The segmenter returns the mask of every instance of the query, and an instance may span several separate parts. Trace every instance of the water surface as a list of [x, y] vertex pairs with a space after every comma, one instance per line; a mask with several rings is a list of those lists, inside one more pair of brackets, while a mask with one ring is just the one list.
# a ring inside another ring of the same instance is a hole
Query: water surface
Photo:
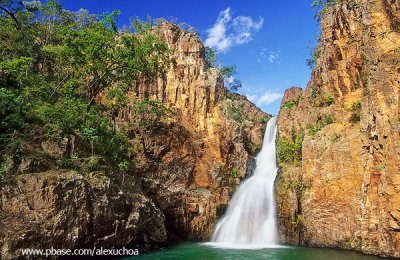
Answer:
[[182, 260], [215, 260], [250, 260], [255, 259], [278, 260], [360, 260], [373, 260], [380, 259], [379, 257], [371, 256], [352, 251], [343, 250], [327, 249], [311, 248], [295, 247], [273, 248], [249, 250], [237, 249], [239, 250], [217, 248], [210, 246], [206, 243], [189, 243], [189, 242], [170, 247], [157, 251], [148, 253], [126, 259], [135, 260], [167, 260], [171, 259]]

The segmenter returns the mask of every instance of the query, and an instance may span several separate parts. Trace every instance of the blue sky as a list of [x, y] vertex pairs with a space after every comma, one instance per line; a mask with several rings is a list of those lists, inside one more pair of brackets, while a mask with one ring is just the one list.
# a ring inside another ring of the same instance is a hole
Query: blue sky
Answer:
[[137, 16], [143, 20], [149, 15], [154, 18], [163, 17], [167, 19], [174, 17], [178, 23], [186, 22], [195, 28], [205, 43], [219, 50], [219, 58], [223, 65], [237, 64], [237, 73], [236, 77], [242, 81], [243, 87], [237, 92], [244, 94], [266, 112], [277, 115], [284, 90], [292, 86], [305, 87], [310, 78], [311, 71], [306, 65], [306, 60], [309, 56], [309, 46], [314, 44], [318, 26], [314, 18], [314, 11], [311, 5], [311, 0], [298, 1], [288, 0], [275, 1], [269, 0], [248, 1], [240, 0], [233, 1], [215, 0], [190, 1], [178, 0], [171, 1], [153, 0], [132, 1], [126, 0], [113, 1], [109, 0], [60, 0], [66, 10], [76, 11], [82, 8], [87, 9], [92, 13], [102, 13], [120, 9], [119, 25], [129, 24], [129, 17]]

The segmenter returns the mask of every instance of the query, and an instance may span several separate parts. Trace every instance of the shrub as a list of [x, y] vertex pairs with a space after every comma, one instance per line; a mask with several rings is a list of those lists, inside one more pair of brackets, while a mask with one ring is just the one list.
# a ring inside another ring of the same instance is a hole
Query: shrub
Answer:
[[175, 114], [173, 110], [167, 107], [161, 102], [157, 100], [144, 99], [142, 100], [138, 100], [134, 101], [132, 105], [132, 109], [134, 113], [134, 118], [139, 127], [144, 128], [148, 128], [154, 126], [159, 122], [164, 119], [170, 118], [174, 116]]
[[0, 88], [0, 134], [1, 132], [0, 138], [0, 142], [4, 142], [7, 134], [13, 133], [14, 131], [18, 131], [23, 129], [25, 125], [24, 116], [24, 111], [22, 108], [22, 102], [21, 98], [9, 90], [4, 88]]
[[328, 95], [325, 99], [325, 105], [328, 106], [329, 106], [334, 103], [334, 98], [330, 95]]
[[362, 108], [362, 104], [361, 101], [358, 100], [358, 101], [353, 102], [351, 105], [351, 110], [360, 110]]
[[335, 5], [338, 1], [339, 0], [314, 0], [312, 3], [312, 7], [317, 8], [318, 10], [314, 16], [317, 20], [318, 22], [326, 12], [327, 8]]
[[220, 74], [224, 81], [228, 89], [234, 92], [238, 90], [238, 89], [242, 87], [242, 82], [239, 80], [234, 78], [233, 76], [237, 73], [236, 69], [236, 65], [225, 66], [221, 66], [220, 62], [218, 60], [217, 55], [217, 51], [209, 47], [205, 47], [205, 60], [207, 67], [212, 68], [219, 68]]
[[94, 153], [94, 143], [98, 138], [98, 132], [96, 128], [86, 127], [84, 128], [83, 129], [83, 134], [88, 141], [90, 142], [91, 146], [91, 154], [93, 157]]
[[349, 122], [353, 124], [360, 122], [361, 117], [359, 113], [360, 112], [355, 112], [354, 114], [353, 112], [349, 119]]
[[321, 118], [319, 118], [315, 124], [308, 127], [308, 133], [312, 136], [313, 136], [318, 132], [324, 127], [327, 125], [334, 123], [334, 119], [333, 116], [329, 115], [326, 115]]
[[208, 47], [205, 47], [205, 57], [206, 65], [211, 68], [217, 66], [217, 51], [212, 48]]
[[296, 135], [292, 135], [292, 138], [290, 139], [278, 136], [276, 139], [276, 148], [277, 156], [279, 163], [290, 163], [288, 164], [301, 162], [302, 158], [302, 143], [304, 138], [304, 134], [302, 130]]
[[86, 172], [90, 172], [94, 171], [99, 170], [100, 164], [99, 158], [96, 156], [91, 156], [89, 160], [86, 164], [84, 168], [85, 173]]
[[296, 97], [295, 104], [298, 105], [304, 98], [304, 97], [302, 93], [300, 93], [299, 95], [298, 93], [297, 99]]
[[296, 97], [297, 98], [291, 101], [285, 101], [283, 105], [282, 104], [282, 108], [287, 108], [289, 109], [295, 106], [298, 106], [300, 102], [304, 99], [304, 97], [302, 93], [301, 93]]
[[319, 42], [315, 47], [311, 48], [310, 49], [310, 59], [309, 57], [306, 61], [307, 66], [311, 69], [313, 68], [318, 59], [320, 55], [320, 51], [321, 47]]
[[244, 117], [244, 111], [242, 106], [240, 106], [240, 104], [234, 101], [228, 100], [227, 105], [226, 107], [228, 116], [235, 121], [239, 122], [243, 121]]
[[229, 172], [229, 175], [233, 178], [238, 178], [238, 169], [236, 167], [232, 168]]
[[334, 119], [333, 116], [329, 115], [326, 115], [324, 118], [324, 125], [328, 125], [334, 123]]
[[386, 164], [380, 164], [375, 167], [379, 170], [383, 170], [386, 169]]
[[264, 115], [260, 117], [257, 121], [257, 123], [262, 124], [266, 123], [268, 120], [268, 116], [266, 115]]
[[320, 122], [317, 122], [316, 124], [309, 126], [309, 133], [312, 137], [313, 136], [322, 129], [323, 126], [322, 125]]
[[[33, 109], [33, 114], [46, 124], [49, 128], [49, 133], [56, 136], [71, 132], [75, 130], [79, 130], [83, 123], [83, 116], [86, 110], [86, 105], [81, 99], [75, 98], [70, 97], [63, 100], [59, 100], [58, 102], [54, 103], [41, 102]], [[92, 111], [93, 116], [94, 111]]]
[[282, 108], [287, 108], [290, 109], [291, 108], [296, 104], [292, 101], [285, 101], [283, 105], [282, 104]]
[[59, 163], [61, 168], [68, 169], [73, 169], [77, 170], [79, 169], [79, 165], [76, 160], [78, 158], [63, 157]]

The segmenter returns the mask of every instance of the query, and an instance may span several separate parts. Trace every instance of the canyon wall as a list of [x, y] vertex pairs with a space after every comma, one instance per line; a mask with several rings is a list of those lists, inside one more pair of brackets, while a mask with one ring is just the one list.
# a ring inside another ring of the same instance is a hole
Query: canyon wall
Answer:
[[321, 21], [321, 31], [320, 42], [315, 52], [316, 62], [312, 72], [312, 78], [305, 90], [294, 87], [286, 91], [281, 106], [278, 122], [279, 128], [277, 141], [280, 172], [276, 182], [279, 227], [281, 241], [287, 243], [323, 247], [335, 247], [358, 250], [365, 253], [386, 256], [400, 257], [400, 148], [399, 123], [400, 53], [400, 5], [399, 1], [381, 0], [346, 0], [325, 8]]
[[[217, 218], [229, 202], [230, 196], [247, 173], [254, 156], [261, 147], [264, 127], [270, 116], [268, 116], [242, 96], [228, 92], [217, 69], [208, 67], [205, 58], [205, 49], [199, 37], [193, 32], [184, 31], [174, 24], [166, 23], [160, 29], [161, 37], [166, 41], [173, 51], [176, 64], [172, 66], [165, 77], [154, 84], [141, 86], [133, 93], [135, 97], [157, 99], [178, 112], [175, 121], [163, 128], [144, 136], [144, 144], [156, 158], [143, 158], [143, 189], [166, 214], [167, 228], [173, 235], [188, 238], [209, 238]], [[161, 163], [151, 163], [154, 159]]]
[[[72, 136], [62, 139], [49, 139], [41, 133], [40, 128], [24, 141], [24, 153], [18, 165], [14, 162], [9, 163], [18, 175], [14, 183], [0, 188], [0, 246], [3, 258], [15, 258], [22, 248], [77, 248], [97, 246], [112, 247], [128, 246], [145, 250], [179, 239], [203, 239], [209, 237], [217, 219], [223, 212], [232, 194], [254, 163], [254, 157], [261, 147], [265, 126], [270, 117], [264, 113], [244, 97], [227, 91], [218, 69], [208, 67], [205, 58], [205, 48], [196, 33], [185, 31], [170, 22], [160, 26], [160, 35], [168, 43], [175, 61], [164, 77], [152, 83], [137, 85], [129, 95], [132, 100], [147, 98], [160, 101], [175, 112], [174, 116], [145, 131], [132, 128], [130, 144], [134, 153], [135, 169], [124, 176], [116, 175], [111, 166], [89, 171], [65, 169], [59, 162], [74, 150], [85, 149], [80, 136]], [[129, 106], [120, 113], [118, 123], [129, 128], [134, 124], [134, 115]], [[105, 157], [97, 161], [107, 161]]]

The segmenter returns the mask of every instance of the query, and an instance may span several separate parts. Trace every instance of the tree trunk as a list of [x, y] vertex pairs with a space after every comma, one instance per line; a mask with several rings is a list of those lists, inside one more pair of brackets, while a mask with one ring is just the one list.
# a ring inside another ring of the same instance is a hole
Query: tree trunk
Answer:
[[16, 25], [16, 28], [20, 30], [21, 28], [21, 24], [16, 17], [15, 14], [4, 7], [0, 5], [0, 10], [2, 10], [9, 16], [13, 19]]

